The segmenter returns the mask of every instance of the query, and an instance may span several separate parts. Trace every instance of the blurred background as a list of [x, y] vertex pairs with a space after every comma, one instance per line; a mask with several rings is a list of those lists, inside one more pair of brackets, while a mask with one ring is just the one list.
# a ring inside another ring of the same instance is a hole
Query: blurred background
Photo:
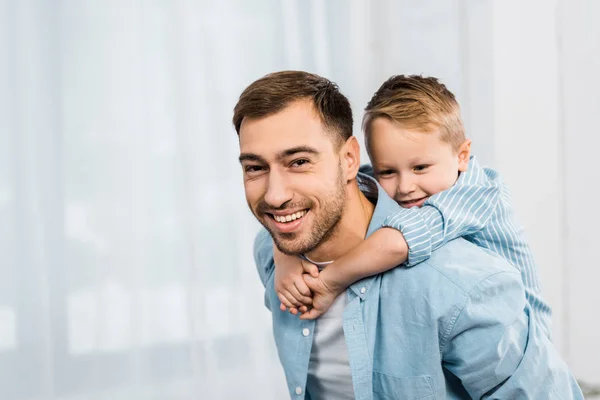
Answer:
[[596, 255], [600, 218], [595, 201], [600, 194], [599, 152], [600, 140], [600, 2], [593, 0], [371, 0], [223, 0], [219, 1], [165, 0], [0, 0], [0, 400], [148, 399], [286, 399], [286, 386], [273, 343], [269, 316], [252, 257], [252, 239], [259, 227], [245, 205], [236, 135], [230, 121], [237, 97], [248, 84], [272, 70], [303, 69], [335, 80], [354, 105], [357, 137], [364, 106], [378, 87], [389, 75], [412, 73], [438, 76], [457, 96], [462, 105], [466, 127], [480, 161], [498, 169], [513, 192], [517, 214], [524, 225], [539, 266], [546, 297], [553, 308], [554, 343], [585, 387], [600, 386], [600, 263]]

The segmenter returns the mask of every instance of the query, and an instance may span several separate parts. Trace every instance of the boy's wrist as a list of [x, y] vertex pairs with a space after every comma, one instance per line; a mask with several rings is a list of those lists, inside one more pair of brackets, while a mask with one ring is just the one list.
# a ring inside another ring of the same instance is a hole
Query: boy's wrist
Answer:
[[339, 272], [334, 262], [326, 268], [324, 268], [320, 273], [320, 278], [323, 282], [331, 291], [336, 293], [340, 293], [354, 282], [350, 278]]

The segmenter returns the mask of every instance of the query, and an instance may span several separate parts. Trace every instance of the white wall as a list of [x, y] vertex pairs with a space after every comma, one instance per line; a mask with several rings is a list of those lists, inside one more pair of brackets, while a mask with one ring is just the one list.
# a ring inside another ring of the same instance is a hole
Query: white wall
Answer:
[[524, 226], [537, 262], [545, 296], [553, 308], [553, 332], [555, 342], [560, 350], [564, 350], [564, 286], [562, 281], [564, 228], [563, 223], [563, 181], [561, 173], [562, 157], [559, 146], [562, 139], [559, 124], [558, 104], [559, 100], [558, 53], [556, 44], [557, 30], [555, 18], [556, 1], [527, 1], [510, 0], [494, 2], [492, 21], [494, 34], [492, 43], [493, 55], [493, 163], [499, 170], [512, 191], [517, 214]]
[[258, 226], [244, 203], [235, 136], [230, 123], [231, 109], [244, 86], [269, 71], [300, 68], [322, 74], [337, 82], [353, 104], [359, 138], [362, 109], [380, 83], [392, 74], [415, 73], [438, 76], [457, 96], [463, 108], [467, 131], [482, 162], [498, 168], [512, 189], [517, 213], [526, 229], [540, 269], [547, 299], [554, 308], [555, 343], [580, 379], [600, 385], [597, 307], [600, 303], [598, 262], [594, 253], [600, 216], [592, 209], [600, 181], [596, 160], [600, 119], [600, 25], [600, 2], [593, 0], [421, 0], [261, 0], [226, 0], [215, 2], [125, 0], [0, 0], [0, 251], [0, 399], [51, 399], [247, 398], [280, 399], [287, 395], [251, 253], [253, 235]]
[[[600, 264], [594, 254], [600, 223], [600, 216], [594, 209], [594, 200], [600, 193], [600, 172], [596, 164], [600, 142], [598, 131], [600, 123], [600, 26], [597, 22], [600, 11], [600, 3], [591, 1], [541, 0], [523, 2], [516, 0], [493, 0], [491, 16], [493, 38], [491, 42], [493, 85], [492, 117], [493, 127], [491, 136], [482, 135], [477, 138], [488, 143], [483, 148], [492, 150], [489, 163], [497, 167], [512, 190], [517, 214], [524, 225], [538, 265], [545, 295], [553, 308], [553, 340], [579, 379], [595, 385], [600, 384], [600, 344], [596, 338], [600, 327], [600, 313], [597, 309], [600, 304]], [[474, 99], [468, 104], [477, 107], [477, 98], [489, 99], [486, 91], [474, 90]], [[469, 74], [473, 86], [481, 82], [475, 74]], [[471, 51], [471, 57], [485, 58]]]
[[565, 229], [563, 236], [565, 253], [563, 278], [565, 286], [565, 305], [567, 314], [563, 321], [567, 335], [567, 354], [576, 376], [584, 381], [600, 385], [600, 343], [597, 339], [600, 331], [600, 262], [597, 254], [600, 222], [600, 214], [595, 203], [600, 194], [600, 104], [600, 25], [597, 20], [600, 15], [600, 1], [574, 1], [560, 0], [559, 19], [560, 26], [561, 116], [563, 167], [564, 185], [563, 189]]

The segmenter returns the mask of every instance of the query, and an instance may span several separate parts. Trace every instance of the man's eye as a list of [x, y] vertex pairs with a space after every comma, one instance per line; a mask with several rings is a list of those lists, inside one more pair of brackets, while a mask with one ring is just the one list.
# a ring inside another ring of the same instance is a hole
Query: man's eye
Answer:
[[309, 163], [309, 161], [305, 159], [301, 159], [294, 161], [291, 165], [291, 167], [295, 168], [300, 167]]
[[252, 173], [259, 172], [263, 170], [263, 168], [262, 166], [254, 165], [249, 165], [244, 168], [246, 173]]
[[413, 168], [414, 171], [418, 172], [423, 171], [429, 167], [429, 165], [424, 164], [422, 165], [418, 165]]

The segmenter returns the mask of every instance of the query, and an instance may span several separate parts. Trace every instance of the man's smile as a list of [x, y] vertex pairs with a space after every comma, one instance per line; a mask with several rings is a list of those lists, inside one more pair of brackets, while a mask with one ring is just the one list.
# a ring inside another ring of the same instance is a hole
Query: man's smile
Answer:
[[298, 211], [294, 212], [284, 211], [280, 211], [276, 213], [265, 213], [267, 217], [271, 222], [271, 223], [276, 229], [278, 231], [282, 233], [287, 233], [292, 232], [298, 229], [304, 220], [306, 216], [310, 209], [305, 209]]

